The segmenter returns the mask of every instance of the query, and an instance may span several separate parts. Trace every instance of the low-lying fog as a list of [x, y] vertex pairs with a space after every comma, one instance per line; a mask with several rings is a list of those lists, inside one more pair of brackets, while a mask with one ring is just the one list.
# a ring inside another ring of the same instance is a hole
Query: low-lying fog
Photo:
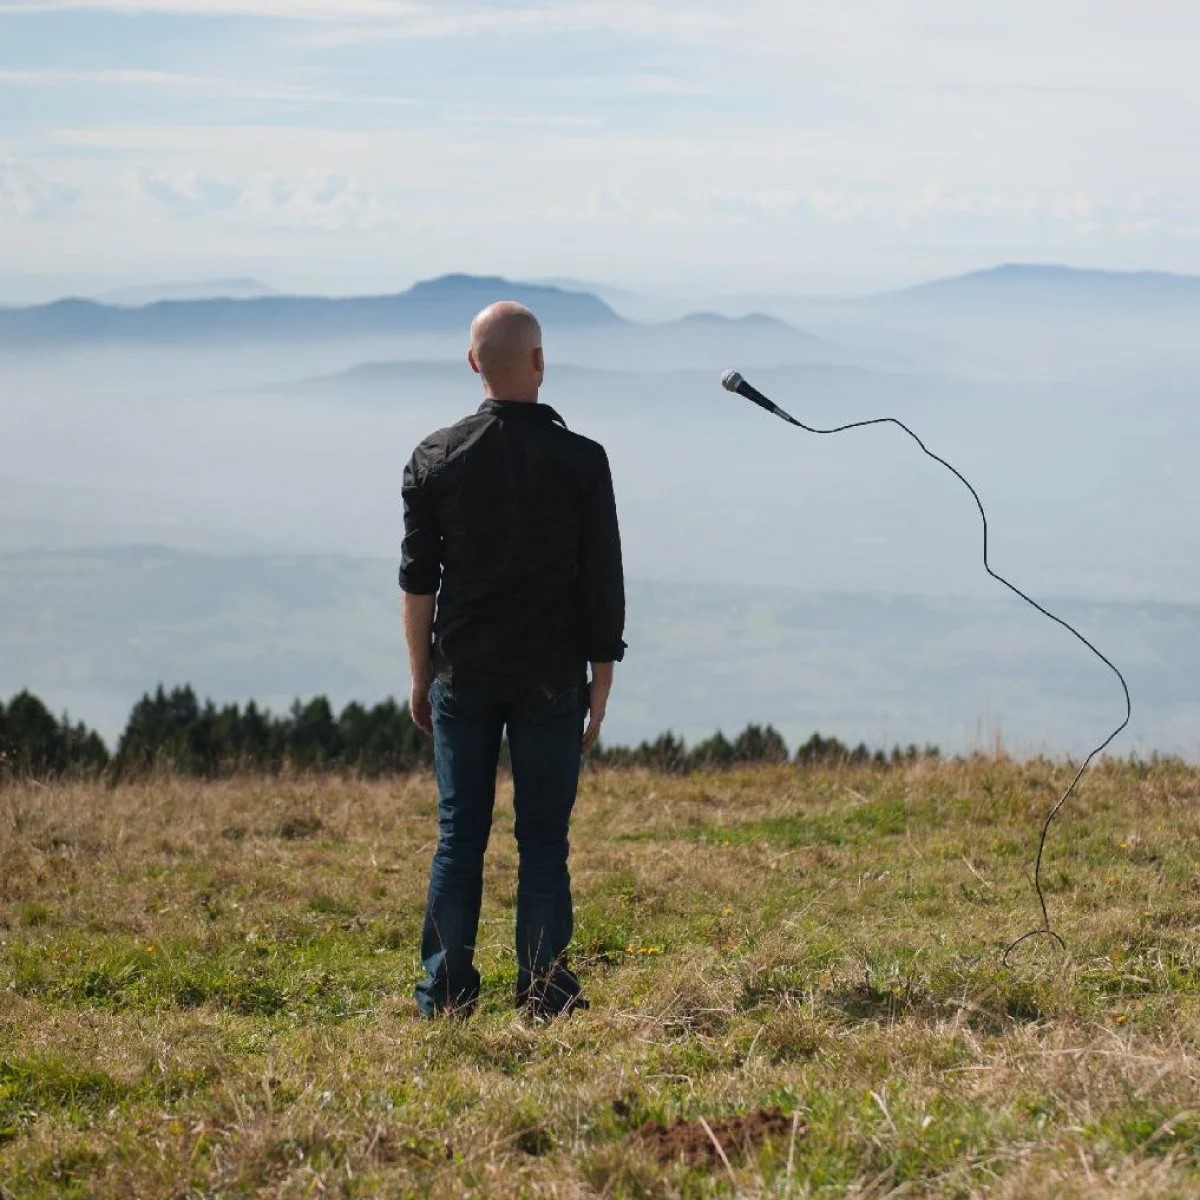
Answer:
[[[1001, 731], [1015, 747], [1081, 754], [1115, 725], [1123, 710], [1116, 681], [1067, 634], [1037, 619], [982, 573], [980, 517], [966, 489], [893, 426], [819, 437], [790, 428], [719, 388], [721, 367], [733, 366], [801, 420], [822, 426], [882, 416], [898, 416], [975, 483], [989, 513], [992, 565], [1039, 599], [1060, 597], [1064, 614], [1103, 625], [1107, 654], [1128, 666], [1137, 722], [1123, 746], [1198, 754], [1194, 614], [1200, 614], [1200, 478], [1194, 468], [1200, 410], [1179, 380], [1200, 376], [1186, 344], [1151, 352], [1124, 345], [1102, 379], [1075, 340], [1048, 372], [989, 361], [983, 335], [940, 342], [935, 321], [902, 353], [901, 334], [834, 338], [847, 318], [835, 313], [808, 338], [759, 324], [698, 321], [654, 329], [547, 329], [545, 401], [608, 449], [616, 485], [631, 592], [630, 651], [611, 731], [623, 741], [672, 727], [692, 735], [771, 719], [794, 739], [816, 728], [850, 738], [932, 741], [957, 750]], [[162, 596], [131, 568], [108, 626], [84, 616], [89, 575], [122, 575], [96, 548], [133, 543], [224, 556], [207, 631], [223, 644], [238, 641], [238, 570], [226, 556], [241, 554], [246, 594], [259, 596], [265, 558], [339, 555], [394, 564], [400, 541], [399, 474], [414, 443], [479, 404], [478, 382], [463, 362], [463, 337], [452, 334], [265, 344], [121, 345], [10, 350], [0, 360], [5, 437], [0, 442], [0, 481], [5, 499], [0, 613], [6, 615], [0, 693], [27, 686], [113, 735], [125, 706], [142, 688], [189, 679], [220, 699], [285, 698], [289, 692], [401, 692], [405, 679], [393, 571], [347, 571], [370, 594], [367, 618], [328, 617], [322, 669], [217, 672], [180, 613], [182, 650], [150, 660], [129, 651], [142, 676], [132, 680], [103, 641], [134, 636], [138, 622], [168, 629], [179, 599]], [[269, 594], [281, 623], [308, 606], [301, 569], [292, 587]], [[354, 638], [370, 638], [376, 670], [334, 679], [327, 663], [364, 657]], [[702, 634], [681, 651], [663, 640], [691, 611]], [[908, 602], [865, 604], [849, 624], [830, 620], [854, 596], [879, 600], [904, 594]], [[739, 629], [758, 612], [758, 638], [718, 637], [722, 624]], [[204, 564], [185, 575], [204, 592]], [[245, 644], [243, 669], [263, 647]]]

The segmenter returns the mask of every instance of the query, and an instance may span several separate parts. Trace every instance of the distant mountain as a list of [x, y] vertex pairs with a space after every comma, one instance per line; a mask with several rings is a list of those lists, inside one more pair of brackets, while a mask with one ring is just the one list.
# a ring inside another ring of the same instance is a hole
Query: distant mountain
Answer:
[[529, 282], [540, 285], [556, 287], [566, 291], [596, 295], [610, 303], [625, 301], [638, 301], [646, 299], [641, 294], [630, 289], [563, 276], [537, 277]]
[[458, 274], [421, 282], [401, 294], [351, 298], [276, 296], [248, 299], [168, 300], [133, 308], [80, 299], [67, 299], [35, 307], [0, 309], [0, 345], [20, 346], [113, 340], [161, 342], [182, 342], [202, 340], [278, 340], [462, 332], [476, 311], [498, 298], [510, 298], [529, 305], [549, 327], [616, 326], [624, 321], [598, 297], [557, 288]]
[[630, 320], [644, 322], [667, 320], [679, 316], [688, 306], [677, 299], [668, 299], [658, 294], [637, 292], [628, 288], [563, 276], [554, 276], [532, 280], [538, 283], [560, 287], [568, 291], [588, 293], [597, 296], [608, 304], [620, 315]]
[[[499, 297], [526, 302], [555, 334], [573, 331], [630, 334], [658, 345], [669, 334], [680, 353], [748, 355], [751, 362], [862, 361], [861, 350], [868, 351], [869, 366], [903, 369], [911, 359], [903, 345], [884, 350], [876, 338], [853, 337], [862, 349], [853, 352], [762, 312], [735, 318], [701, 311], [671, 321], [650, 321], [651, 311], [638, 311], [634, 322], [611, 306], [644, 299], [614, 288], [595, 293], [580, 281], [563, 279], [553, 284], [454, 274], [419, 283], [399, 294], [342, 298], [271, 294], [258, 280], [242, 279], [124, 289], [95, 300], [72, 298], [35, 306], [0, 308], [0, 347], [121, 340], [130, 342], [283, 341], [413, 334], [460, 334], [476, 311]], [[871, 320], [882, 326], [916, 326], [929, 319], [966, 321], [979, 316], [1005, 316], [1014, 321], [1050, 326], [1067, 318], [1200, 316], [1200, 277], [1153, 271], [1123, 272], [1078, 269], [1057, 265], [1007, 264], [856, 300], [808, 300], [789, 314], [809, 322]]]
[[702, 311], [686, 314], [678, 323], [682, 325], [697, 327], [720, 327], [735, 326], [746, 329], [761, 329], [790, 330], [794, 332], [794, 327], [781, 319], [767, 314], [755, 312], [736, 317], [730, 317], [716, 312]]
[[275, 290], [254, 279], [248, 277], [213, 281], [163, 283], [129, 286], [104, 293], [93, 298], [100, 303], [125, 307], [140, 307], [163, 301], [184, 301], [214, 299], [256, 299], [277, 294]]
[[413, 335], [464, 335], [471, 317], [483, 306], [501, 297], [516, 299], [532, 307], [551, 335], [558, 360], [621, 366], [653, 364], [654, 371], [680, 367], [813, 362], [835, 362], [882, 367], [904, 366], [897, 357], [852, 353], [761, 312], [734, 318], [703, 311], [672, 321], [636, 322], [625, 319], [596, 295], [555, 286], [517, 282], [497, 277], [450, 275], [417, 284], [404, 293], [374, 297], [340, 298], [291, 296], [164, 300], [136, 307], [71, 298], [35, 307], [0, 309], [0, 346], [58, 345], [104, 341], [169, 344], [221, 341], [260, 342]]
[[1153, 271], [1123, 272], [1072, 268], [1058, 265], [1008, 264], [933, 281], [870, 298], [867, 304], [892, 308], [954, 308], [962, 305], [974, 310], [1003, 309], [1043, 318], [1069, 313], [1194, 309], [1200, 312], [1200, 277]]
[[852, 350], [836, 342], [815, 335], [779, 319], [759, 313], [732, 318], [715, 312], [695, 312], [669, 322], [631, 323], [584, 340], [570, 335], [554, 338], [554, 348], [564, 360], [641, 371], [660, 371], [677, 368], [767, 367], [786, 364], [839, 364], [883, 370], [910, 370], [916, 365], [908, 355], [878, 351], [866, 346]]
[[[558, 383], [571, 371], [593, 379], [606, 378], [612, 383], [661, 380], [666, 374], [690, 369], [711, 372], [736, 366], [740, 368], [823, 364], [877, 370], [912, 370], [913, 362], [898, 355], [851, 350], [762, 314], [734, 319], [706, 312], [667, 322], [649, 323], [619, 322], [602, 327], [557, 328], [548, 342], [547, 356], [551, 378]], [[364, 363], [330, 376], [304, 381], [301, 386], [320, 388], [345, 384], [355, 387], [455, 380], [467, 369], [458, 356], [452, 363], [437, 359], [376, 361]]]

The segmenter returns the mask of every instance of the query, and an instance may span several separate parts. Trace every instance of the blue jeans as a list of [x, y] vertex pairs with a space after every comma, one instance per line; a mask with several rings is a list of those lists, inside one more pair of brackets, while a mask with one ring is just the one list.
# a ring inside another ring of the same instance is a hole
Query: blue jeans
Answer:
[[432, 863], [421, 945], [422, 961], [428, 976], [414, 990], [419, 1009], [428, 1017], [445, 1010], [470, 1011], [479, 997], [480, 977], [472, 962], [482, 901], [483, 863], [491, 825], [502, 733], [507, 729], [514, 788], [515, 830], [519, 859], [516, 912], [517, 1002], [549, 1015], [575, 1005], [581, 986], [566, 964], [566, 950], [574, 929], [568, 866], [568, 826], [577, 791], [582, 726], [587, 704], [583, 683], [520, 703], [477, 689], [450, 687], [435, 679], [430, 691], [439, 800], [439, 839]]

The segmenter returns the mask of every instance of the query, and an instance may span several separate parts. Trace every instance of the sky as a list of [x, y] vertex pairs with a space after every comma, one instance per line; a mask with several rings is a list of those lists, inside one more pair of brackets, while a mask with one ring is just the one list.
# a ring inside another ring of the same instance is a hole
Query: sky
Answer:
[[0, 301], [19, 302], [144, 283], [252, 276], [280, 289], [345, 293], [390, 291], [451, 270], [528, 279], [567, 275], [657, 293], [862, 293], [1012, 260], [1200, 272], [1200, 74], [1194, 67], [1200, 12], [1193, 0], [806, 0], [427, 3], [405, 0], [0, 0]]

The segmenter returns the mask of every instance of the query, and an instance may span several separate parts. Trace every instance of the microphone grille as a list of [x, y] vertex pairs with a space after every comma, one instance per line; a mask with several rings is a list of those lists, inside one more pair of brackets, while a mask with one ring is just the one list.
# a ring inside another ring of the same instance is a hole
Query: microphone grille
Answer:
[[742, 384], [743, 378], [739, 372], [735, 370], [729, 370], [723, 376], [721, 382], [723, 387], [730, 392], [736, 392], [738, 387]]

